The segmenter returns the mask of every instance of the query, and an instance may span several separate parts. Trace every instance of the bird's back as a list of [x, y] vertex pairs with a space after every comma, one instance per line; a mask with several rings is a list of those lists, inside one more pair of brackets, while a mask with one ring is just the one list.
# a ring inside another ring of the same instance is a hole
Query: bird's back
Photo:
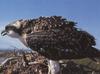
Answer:
[[59, 16], [53, 16], [49, 17], [41, 17], [37, 19], [30, 20], [28, 25], [32, 26], [30, 27], [30, 31], [32, 32], [28, 32], [27, 42], [29, 46], [29, 47], [38, 52], [41, 54], [45, 55], [43, 56], [50, 58], [48, 57], [52, 57], [56, 58], [59, 57], [58, 59], [64, 55], [64, 56], [68, 56], [66, 55], [71, 52], [72, 56], [73, 55], [81, 51], [84, 52], [88, 51], [88, 48], [93, 47], [91, 46], [95, 45], [95, 38], [93, 36], [86, 32], [78, 29], [78, 28], [75, 27], [75, 23], [71, 21], [67, 21], [67, 20]]

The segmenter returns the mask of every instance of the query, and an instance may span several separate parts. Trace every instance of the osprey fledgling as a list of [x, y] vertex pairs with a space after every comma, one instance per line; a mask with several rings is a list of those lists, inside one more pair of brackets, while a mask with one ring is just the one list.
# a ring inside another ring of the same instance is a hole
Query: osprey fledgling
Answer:
[[93, 47], [96, 43], [95, 42], [95, 38], [91, 35], [85, 31], [79, 29], [75, 27], [75, 23], [66, 19], [61, 17], [62, 16], [52, 16], [50, 17], [40, 17], [35, 19], [27, 20], [18, 20], [14, 22], [13, 22], [6, 26], [4, 32], [3, 30], [2, 35], [7, 35], [14, 38], [19, 38], [23, 44], [35, 51], [36, 51], [47, 58], [52, 60], [69, 59], [80, 58], [89, 57], [91, 58], [95, 56], [98, 56], [98, 51], [97, 49]]
[[97, 61], [93, 58], [100, 57], [100, 51], [93, 47], [94, 46], [96, 45], [95, 40], [95, 38], [91, 35], [85, 31], [79, 29], [75, 27], [75, 23], [66, 19], [61, 17], [62, 16], [52, 16], [50, 17], [40, 17], [35, 19], [27, 20], [18, 20], [14, 22], [13, 22], [6, 26], [4, 32], [3, 30], [1, 34], [4, 36], [5, 35], [11, 36], [9, 37], [17, 38], [26, 46], [37, 52], [47, 58], [51, 60], [48, 61], [49, 67], [49, 69], [48, 74], [60, 74], [60, 66], [58, 60], [65, 59], [79, 59], [83, 58], [88, 57], [93, 60], [95, 61]]

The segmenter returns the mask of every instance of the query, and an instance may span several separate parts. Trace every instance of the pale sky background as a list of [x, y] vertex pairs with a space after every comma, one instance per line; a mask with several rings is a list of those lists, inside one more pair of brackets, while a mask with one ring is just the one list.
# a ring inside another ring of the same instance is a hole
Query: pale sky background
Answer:
[[[1, 31], [4, 27], [6, 25], [11, 22], [15, 20], [22, 19], [26, 19], [35, 18], [40, 16], [44, 16], [59, 15], [64, 17], [70, 20], [72, 20], [78, 23], [77, 26], [78, 27], [79, 27], [84, 30], [88, 31], [90, 33], [94, 36], [95, 36], [97, 45], [95, 46], [100, 49], [100, 0], [0, 0], [0, 33]], [[11, 48], [13, 46], [19, 48], [25, 48], [24, 46], [19, 40], [10, 38], [11, 37], [4, 36], [6, 37], [2, 37], [0, 34], [0, 48]]]

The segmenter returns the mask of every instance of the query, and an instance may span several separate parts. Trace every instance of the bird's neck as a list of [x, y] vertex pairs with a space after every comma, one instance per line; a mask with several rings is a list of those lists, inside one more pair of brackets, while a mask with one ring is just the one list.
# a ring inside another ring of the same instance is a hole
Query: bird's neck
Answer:
[[28, 47], [27, 40], [26, 42], [27, 34], [23, 34], [20, 38], [19, 36], [19, 40], [27, 47]]

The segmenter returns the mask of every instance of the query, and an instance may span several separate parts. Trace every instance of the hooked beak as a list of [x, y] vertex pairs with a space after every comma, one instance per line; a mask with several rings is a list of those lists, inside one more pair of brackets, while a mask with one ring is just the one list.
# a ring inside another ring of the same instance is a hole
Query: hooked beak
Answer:
[[7, 33], [4, 29], [1, 33], [2, 37], [3, 36], [7, 35]]

